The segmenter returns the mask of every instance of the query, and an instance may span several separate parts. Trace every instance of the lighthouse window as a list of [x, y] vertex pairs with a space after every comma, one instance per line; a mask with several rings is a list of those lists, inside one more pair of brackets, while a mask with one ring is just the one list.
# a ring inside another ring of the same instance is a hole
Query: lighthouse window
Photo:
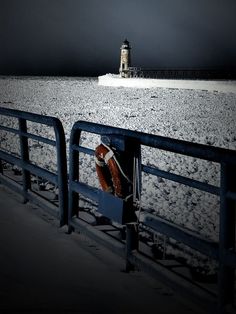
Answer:
[[125, 66], [123, 62], [122, 64], [122, 68], [123, 70]]

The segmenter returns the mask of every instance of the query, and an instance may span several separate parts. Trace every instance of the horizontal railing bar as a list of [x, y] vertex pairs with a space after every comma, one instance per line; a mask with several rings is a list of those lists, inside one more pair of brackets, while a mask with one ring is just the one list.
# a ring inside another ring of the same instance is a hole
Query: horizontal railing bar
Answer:
[[72, 145], [72, 149], [79, 152], [86, 154], [91, 155], [93, 156], [94, 154], [94, 150], [86, 147], [74, 145]]
[[14, 156], [5, 152], [1, 151], [0, 152], [0, 159], [2, 159], [6, 161], [16, 165], [23, 169], [27, 170], [35, 175], [39, 176], [55, 184], [58, 184], [58, 179], [56, 174], [49, 171], [38, 166], [25, 161], [22, 161], [21, 159]]
[[47, 138], [32, 134], [32, 133], [21, 132], [20, 135], [36, 140], [40, 142], [43, 142], [52, 146], [56, 146], [56, 141], [52, 140], [51, 140]]
[[23, 188], [22, 184], [18, 183], [12, 179], [7, 176], [0, 173], [0, 182], [15, 192], [22, 195], [23, 193]]
[[150, 214], [145, 214], [142, 222], [144, 225], [149, 227], [156, 231], [166, 235], [176, 240], [181, 242], [198, 251], [212, 258], [218, 260], [219, 256], [218, 249], [219, 251], [218, 245], [214, 242], [204, 239], [192, 231], [186, 229], [178, 226], [177, 225], [157, 216]]
[[2, 130], [16, 134], [19, 134], [20, 133], [19, 129], [11, 128], [6, 126], [0, 125], [0, 129]]
[[1, 106], [0, 111], [0, 115], [3, 115], [16, 118], [20, 118], [34, 122], [47, 125], [50, 126], [54, 126], [56, 123], [57, 118], [52, 117], [23, 111], [12, 109], [2, 108]]
[[73, 125], [73, 132], [76, 132], [76, 130], [81, 131], [103, 135], [111, 136], [115, 136], [119, 135], [124, 137], [128, 137], [136, 141], [140, 144], [180, 154], [202, 159], [220, 163], [223, 162], [230, 163], [234, 165], [236, 164], [236, 151], [226, 149], [218, 147], [210, 146], [202, 144], [194, 143], [182, 140], [176, 139], [135, 131], [120, 128], [84, 121], [79, 121]]
[[19, 130], [3, 126], [0, 126], [0, 130], [1, 128], [2, 130], [16, 134], [29, 138], [36, 140], [40, 142], [43, 142], [52, 146], [56, 146], [56, 142], [47, 138], [43, 137], [30, 133], [26, 132], [22, 132]]
[[22, 160], [20, 158], [10, 154], [6, 152], [4, 152], [0, 150], [0, 159], [4, 159], [3, 160], [10, 163], [11, 164], [16, 165], [22, 168]]
[[36, 175], [45, 179], [55, 184], [56, 186], [58, 183], [58, 179], [57, 174], [51, 172], [47, 170], [32, 164], [26, 164], [25, 167], [25, 169]]
[[167, 172], [154, 167], [148, 166], [142, 164], [142, 171], [157, 176], [176, 182], [201, 190], [215, 195], [219, 195], [220, 193], [220, 188], [209, 184], [205, 183], [189, 178], [184, 177], [179, 175]]
[[88, 186], [87, 184], [79, 182], [80, 183], [73, 181], [71, 183], [71, 187], [72, 191], [79, 193], [80, 193], [86, 197], [90, 198], [91, 199], [96, 202], [98, 202], [100, 190], [94, 187]]
[[229, 199], [236, 201], [236, 192], [230, 192], [230, 191], [226, 193], [226, 197]]

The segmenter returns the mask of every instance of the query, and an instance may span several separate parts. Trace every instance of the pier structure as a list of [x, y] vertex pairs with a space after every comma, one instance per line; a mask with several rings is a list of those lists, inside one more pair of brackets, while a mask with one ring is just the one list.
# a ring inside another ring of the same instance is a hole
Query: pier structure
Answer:
[[236, 76], [236, 68], [208, 68], [204, 67], [200, 68], [168, 68], [164, 67], [155, 69], [156, 68], [145, 68], [138, 66], [131, 66], [131, 48], [130, 43], [126, 38], [121, 46], [120, 61], [120, 65], [119, 72], [121, 78], [140, 78], [163, 79], [183, 79], [206, 80], [220, 80], [224, 79], [231, 80], [235, 80]]

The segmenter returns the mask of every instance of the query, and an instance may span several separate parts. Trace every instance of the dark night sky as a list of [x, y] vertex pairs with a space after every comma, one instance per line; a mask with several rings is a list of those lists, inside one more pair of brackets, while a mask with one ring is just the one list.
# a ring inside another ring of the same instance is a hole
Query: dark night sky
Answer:
[[97, 75], [109, 72], [117, 73], [119, 65], [119, 49], [122, 41], [127, 37], [132, 47], [132, 65], [154, 68], [166, 67], [171, 68], [195, 68], [236, 67], [236, 17], [236, 0], [231, 0], [0, 0], [0, 75], [16, 74], [31, 75]]

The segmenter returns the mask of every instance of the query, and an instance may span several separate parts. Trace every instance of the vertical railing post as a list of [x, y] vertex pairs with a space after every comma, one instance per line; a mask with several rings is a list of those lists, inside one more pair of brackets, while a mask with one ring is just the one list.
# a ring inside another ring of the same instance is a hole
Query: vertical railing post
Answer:
[[[0, 174], [4, 175], [3, 174], [3, 169], [2, 160], [0, 158]], [[0, 183], [1, 185], [1, 181], [0, 179]]]
[[66, 149], [65, 136], [63, 127], [60, 121], [56, 120], [54, 127], [56, 138], [57, 159], [58, 179], [59, 201], [59, 212], [60, 226], [67, 224], [68, 220], [68, 195], [67, 174], [67, 166]]
[[23, 163], [22, 167], [23, 187], [23, 201], [25, 204], [28, 200], [27, 195], [27, 191], [31, 188], [30, 173], [30, 172], [24, 169], [24, 163], [28, 162], [29, 160], [28, 140], [28, 139], [26, 136], [22, 135], [22, 132], [27, 133], [27, 124], [25, 119], [21, 118], [19, 118], [19, 128], [20, 134], [19, 132], [20, 144], [20, 148], [22, 163]]
[[3, 169], [2, 160], [0, 158], [0, 174], [3, 174]]
[[[122, 188], [123, 197], [127, 198], [124, 204], [124, 208], [123, 223], [134, 222], [138, 219], [137, 218], [135, 213], [136, 207], [133, 205], [135, 200], [136, 203], [140, 201], [141, 189], [141, 147], [138, 141], [130, 138], [131, 137], [120, 135], [113, 135], [109, 137], [109, 144], [119, 155], [118, 159], [122, 169], [129, 181], [123, 175], [121, 176], [122, 184], [123, 190]], [[100, 138], [104, 143], [104, 135]], [[133, 197], [129, 197], [131, 194]], [[136, 199], [134, 199], [134, 195]], [[108, 138], [108, 136], [105, 137]]]
[[224, 256], [226, 251], [235, 250], [235, 201], [227, 199], [227, 192], [231, 191], [232, 192], [236, 191], [235, 184], [236, 171], [236, 167], [228, 164], [222, 163], [221, 166], [221, 175], [220, 198], [221, 202], [220, 209], [220, 223], [219, 246], [219, 283], [218, 312], [223, 314], [225, 310], [225, 306], [233, 304], [234, 298], [234, 280], [235, 282], [234, 273], [234, 269], [226, 265], [225, 264]]
[[132, 254], [133, 249], [134, 250], [138, 250], [138, 243], [139, 245], [138, 236], [138, 224], [136, 223], [127, 223], [126, 226], [126, 244], [125, 248], [126, 262], [126, 271], [129, 272], [129, 271], [134, 269], [134, 265], [130, 262], [130, 259], [129, 259]]
[[73, 191], [72, 187], [73, 181], [78, 181], [79, 177], [79, 152], [73, 148], [74, 145], [78, 145], [79, 143], [81, 130], [73, 129], [72, 130], [70, 138], [69, 159], [69, 198], [68, 219], [68, 232], [70, 233], [73, 229], [73, 228], [70, 223], [71, 218], [75, 215], [78, 215], [78, 207], [79, 197], [78, 193]]

